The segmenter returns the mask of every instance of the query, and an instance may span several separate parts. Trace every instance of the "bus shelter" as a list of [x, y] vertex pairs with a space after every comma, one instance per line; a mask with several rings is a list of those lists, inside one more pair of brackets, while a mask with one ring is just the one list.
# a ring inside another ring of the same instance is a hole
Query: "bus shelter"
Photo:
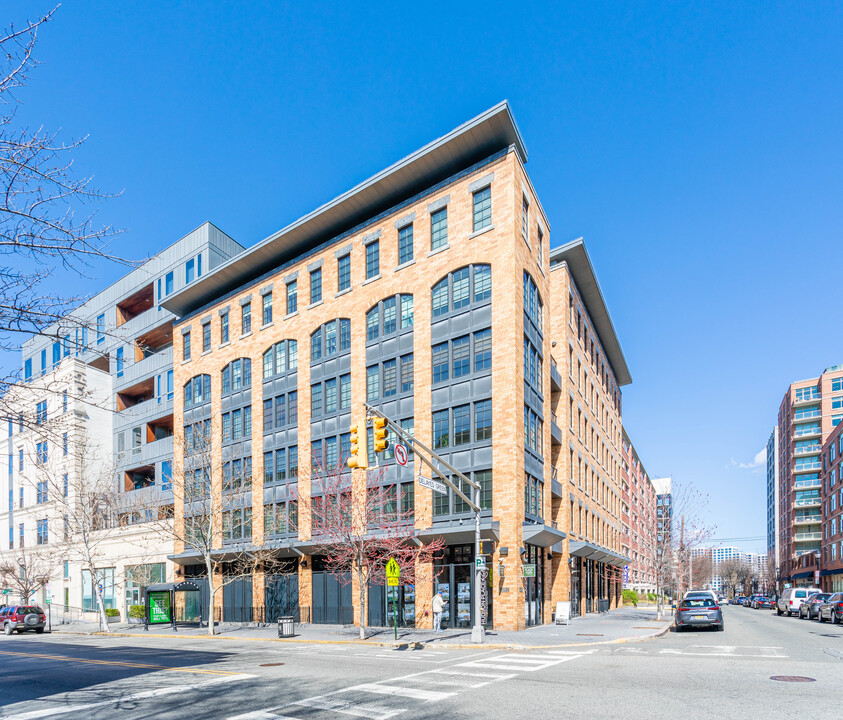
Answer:
[[175, 583], [159, 583], [147, 586], [145, 596], [145, 611], [144, 622], [146, 631], [153, 624], [170, 624], [173, 631], [177, 630], [175, 613], [176, 603], [176, 593], [184, 593], [201, 592], [201, 587], [190, 579]]

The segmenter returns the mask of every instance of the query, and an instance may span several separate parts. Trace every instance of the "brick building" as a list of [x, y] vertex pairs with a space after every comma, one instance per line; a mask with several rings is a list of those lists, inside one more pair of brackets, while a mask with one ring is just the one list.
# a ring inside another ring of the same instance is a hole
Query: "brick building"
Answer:
[[[301, 511], [291, 532], [294, 497], [311, 497], [313, 457], [338, 462], [348, 454], [350, 426], [364, 421], [364, 401], [377, 407], [481, 484], [482, 538], [493, 542], [488, 577], [489, 626], [513, 629], [549, 621], [557, 600], [571, 600], [574, 613], [594, 612], [618, 603], [623, 565], [621, 501], [621, 387], [632, 380], [582, 240], [550, 250], [550, 225], [525, 169], [526, 150], [505, 101], [262, 241], [162, 302], [178, 318], [174, 331], [176, 445], [184, 440], [185, 428], [209, 420], [212, 428], [215, 487], [236, 461], [252, 490], [238, 522], [224, 522], [219, 553], [236, 544], [271, 548], [289, 561], [286, 573], [231, 582], [223, 595], [223, 608], [248, 602], [273, 616], [277, 596], [293, 597], [314, 622], [357, 622], [356, 592], [329, 575], [309, 540], [309, 518]], [[382, 483], [394, 487], [396, 502], [415, 508], [415, 521], [423, 536], [443, 536], [448, 546], [444, 559], [415, 587], [402, 589], [398, 616], [403, 624], [424, 626], [435, 586], [446, 596], [445, 627], [469, 627], [473, 622], [473, 516], [454, 494], [434, 495], [414, 481], [422, 465], [399, 467], [387, 451], [378, 461], [386, 467]], [[174, 559], [185, 575], [202, 580], [199, 558], [177, 545]], [[369, 589], [369, 624], [381, 624], [386, 613], [383, 587]], [[178, 483], [184, 459], [176, 452], [174, 478]], [[185, 510], [176, 500], [176, 523], [183, 522]]]
[[839, 422], [823, 446], [823, 476], [822, 481], [825, 495], [823, 507], [823, 532], [820, 573], [820, 585], [825, 592], [843, 592], [843, 422]]
[[624, 429], [622, 451], [622, 503], [621, 507], [624, 532], [621, 551], [632, 560], [624, 569], [624, 587], [641, 592], [657, 592], [655, 555], [657, 548], [657, 519], [656, 490], [625, 430]]
[[784, 396], [778, 412], [778, 454], [776, 471], [779, 479], [778, 507], [779, 547], [779, 581], [811, 586], [815, 582], [816, 558], [821, 550], [824, 535], [823, 518], [824, 489], [822, 479], [823, 466], [821, 457], [824, 445], [836, 427], [843, 419], [843, 366], [837, 365], [825, 370], [820, 376], [791, 384]]

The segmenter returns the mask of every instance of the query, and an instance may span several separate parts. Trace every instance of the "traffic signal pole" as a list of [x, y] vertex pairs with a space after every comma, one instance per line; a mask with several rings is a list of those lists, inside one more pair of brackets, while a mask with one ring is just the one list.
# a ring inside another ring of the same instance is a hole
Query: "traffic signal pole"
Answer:
[[[420, 460], [441, 478], [443, 482], [462, 498], [474, 513], [475, 521], [474, 620], [471, 636], [471, 643], [483, 643], [485, 634], [484, 628], [481, 622], [481, 588], [483, 581], [482, 570], [477, 561], [481, 556], [480, 517], [480, 484], [465, 475], [423, 443], [407, 433], [403, 428], [376, 408], [364, 403], [368, 417], [375, 417], [376, 428], [385, 430], [384, 425], [376, 421], [380, 419], [405, 443], [411, 447]], [[470, 488], [469, 493], [473, 498], [468, 497], [434, 462], [446, 468]], [[349, 467], [359, 467], [359, 458], [352, 456], [349, 461]], [[367, 452], [364, 441], [362, 452]], [[365, 434], [365, 421], [363, 426]]]

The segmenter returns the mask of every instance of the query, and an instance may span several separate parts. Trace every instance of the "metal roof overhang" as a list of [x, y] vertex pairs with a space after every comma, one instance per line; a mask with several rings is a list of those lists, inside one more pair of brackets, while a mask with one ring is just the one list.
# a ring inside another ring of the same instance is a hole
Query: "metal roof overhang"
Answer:
[[554, 545], [567, 537], [566, 533], [550, 526], [542, 524], [523, 523], [523, 542], [540, 547], [550, 547]]
[[[474, 523], [472, 519], [462, 524], [455, 523], [419, 530], [417, 534], [418, 538], [423, 541], [429, 539], [440, 537], [448, 544], [465, 544], [474, 542]], [[500, 522], [489, 519], [481, 519], [480, 531], [481, 539], [499, 542], [500, 536]]]
[[619, 566], [630, 563], [631, 559], [600, 546], [590, 543], [582, 541], [571, 541], [569, 544], [569, 555], [576, 556], [594, 560], [608, 564]]
[[499, 151], [514, 147], [523, 162], [527, 161], [526, 149], [511, 112], [509, 102], [505, 100], [366, 180], [360, 184], [227, 261], [200, 279], [168, 297], [161, 305], [178, 316], [182, 317], [242, 286], [301, 254], [306, 250], [331, 239], [445, 179]]
[[175, 583], [158, 583], [146, 587], [147, 592], [165, 591], [188, 592], [198, 592], [202, 589], [195, 583], [189, 580], [186, 580]]
[[619, 386], [631, 384], [632, 378], [612, 322], [604, 297], [582, 238], [576, 240], [551, 250], [550, 255], [551, 268], [564, 262], [567, 266], [577, 287], [613, 370]]

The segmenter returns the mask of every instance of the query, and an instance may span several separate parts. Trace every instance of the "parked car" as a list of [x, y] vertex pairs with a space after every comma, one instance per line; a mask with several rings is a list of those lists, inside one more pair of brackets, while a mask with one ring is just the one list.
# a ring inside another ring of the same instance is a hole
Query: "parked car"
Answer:
[[739, 595], [732, 597], [731, 604], [736, 605], [742, 605], [744, 597], [744, 596]]
[[785, 613], [789, 616], [798, 613], [803, 602], [813, 595], [821, 592], [821, 588], [814, 588], [792, 587], [785, 589], [778, 599], [777, 604], [777, 615], [781, 615]]
[[775, 599], [771, 597], [765, 597], [761, 602], [760, 600], [758, 607], [765, 609], [771, 609], [771, 610], [775, 608]]
[[815, 593], [805, 600], [801, 605], [799, 611], [799, 617], [805, 619], [817, 619], [819, 606], [828, 599], [832, 595], [829, 593]]
[[745, 596], [742, 601], [742, 605], [745, 607], [750, 607], [752, 599], [753, 596]]
[[756, 609], [762, 608], [765, 606], [764, 603], [772, 603], [771, 599], [763, 595], [754, 595], [752, 597], [751, 608]]
[[707, 597], [713, 600], [715, 604], [719, 604], [717, 596], [713, 591], [709, 590], [702, 590], [696, 589], [694, 590], [690, 590], [685, 593], [683, 600], [693, 597], [695, 598], [702, 597]]
[[817, 618], [821, 623], [828, 619], [834, 624], [843, 623], [843, 593], [838, 592], [833, 594], [824, 602], [819, 604]]
[[46, 614], [39, 606], [31, 605], [26, 606], [11, 606], [0, 616], [5, 634], [10, 635], [17, 630], [18, 634], [28, 630], [33, 630], [39, 634], [43, 633], [47, 620]]
[[677, 609], [674, 623], [677, 632], [686, 628], [703, 627], [714, 627], [719, 631], [724, 631], [724, 624], [722, 611], [718, 603], [710, 597], [702, 596], [684, 598]]

